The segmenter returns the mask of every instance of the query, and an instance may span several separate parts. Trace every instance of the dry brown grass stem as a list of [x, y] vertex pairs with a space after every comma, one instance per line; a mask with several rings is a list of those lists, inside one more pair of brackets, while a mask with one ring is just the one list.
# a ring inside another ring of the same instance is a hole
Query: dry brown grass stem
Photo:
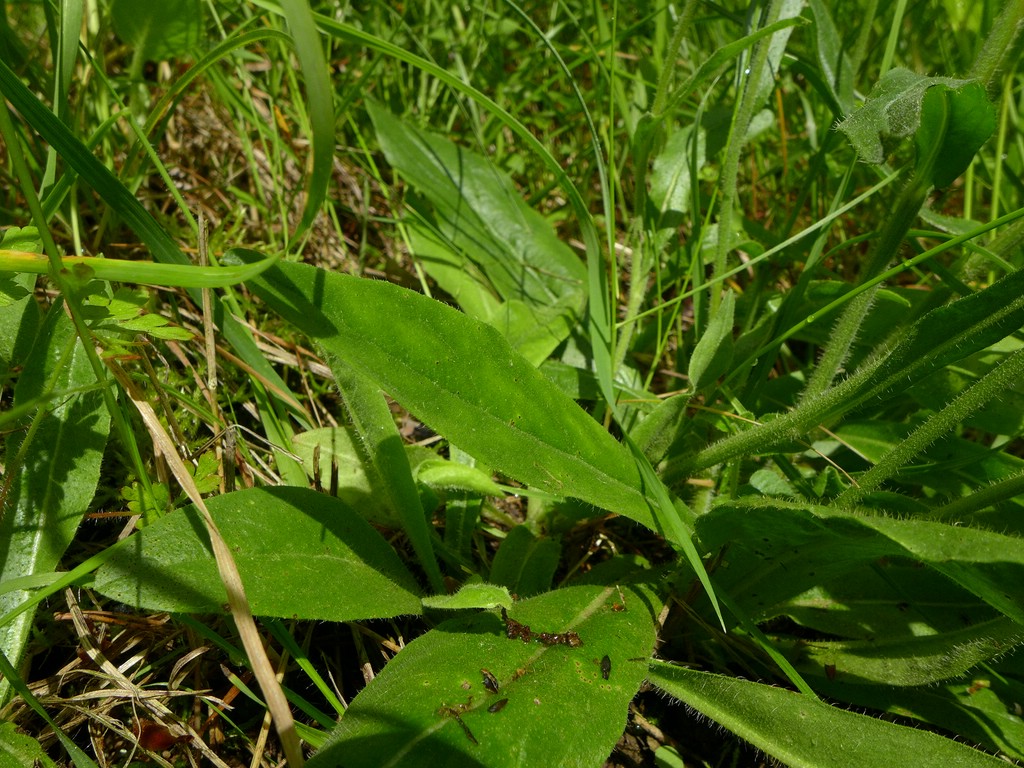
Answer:
[[230, 551], [206, 506], [185, 464], [149, 402], [125, 371], [113, 361], [108, 361], [111, 370], [138, 411], [150, 434], [156, 452], [163, 457], [178, 483], [203, 517], [211, 542], [219, 573], [227, 593], [229, 607], [254, 674], [259, 683], [275, 725], [289, 765], [293, 768], [302, 768], [304, 761], [302, 750], [290, 708], [280, 683], [270, 662], [255, 623], [238, 570]]

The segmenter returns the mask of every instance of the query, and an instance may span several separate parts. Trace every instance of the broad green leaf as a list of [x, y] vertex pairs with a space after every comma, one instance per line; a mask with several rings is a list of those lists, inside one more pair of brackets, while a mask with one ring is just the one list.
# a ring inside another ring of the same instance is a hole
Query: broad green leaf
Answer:
[[[101, 394], [95, 387], [94, 371], [61, 302], [52, 305], [15, 387], [14, 406], [36, 405], [20, 427], [9, 431], [5, 449], [5, 470], [12, 480], [0, 522], [0, 582], [54, 571], [72, 539], [95, 494], [100, 476], [101, 461], [109, 432], [110, 419]], [[13, 664], [19, 664], [26, 647], [35, 612], [28, 610], [0, 629], [0, 647]], [[0, 594], [0, 616], [8, 613], [29, 597], [29, 592], [18, 590]], [[5, 682], [0, 689], [0, 703], [10, 693]]]
[[[418, 587], [393, 550], [380, 535], [342, 501], [307, 489], [281, 487], [244, 490], [207, 499], [209, 510], [234, 556], [255, 615], [340, 621], [420, 613]], [[96, 572], [95, 589], [107, 596], [133, 606], [162, 611], [199, 613], [224, 611], [226, 596], [202, 521], [192, 506], [169, 514], [116, 545], [118, 551]]]
[[30, 275], [0, 275], [0, 381], [5, 383], [10, 368], [25, 359], [38, 330], [41, 319], [39, 305], [34, 296], [35, 277]]
[[[916, 135], [919, 156], [931, 151], [937, 151], [937, 158], [932, 175], [932, 184], [943, 189], [948, 186], [967, 169], [977, 152], [993, 133], [996, 125], [996, 114], [994, 106], [988, 99], [981, 83], [972, 80], [954, 89], [939, 84], [926, 92], [922, 101], [921, 125]], [[939, 144], [936, 149], [931, 144]]]
[[[293, 439], [293, 449], [311, 479], [318, 479], [323, 488], [329, 488], [333, 462], [337, 465], [338, 477], [337, 496], [370, 522], [393, 528], [402, 527], [399, 518], [387, 499], [374, 492], [366, 472], [363, 453], [358, 449], [348, 425], [310, 430], [296, 435]], [[439, 458], [435, 452], [422, 446], [406, 445], [407, 462], [410, 466], [417, 482], [444, 496], [461, 491], [480, 496], [502, 496], [504, 491], [489, 475], [470, 465]], [[315, 472], [314, 455], [319, 449], [319, 476]]]
[[410, 222], [408, 229], [409, 242], [417, 260], [444, 291], [450, 295], [468, 315], [497, 328], [517, 351], [537, 366], [546, 360], [554, 347], [565, 338], [574, 326], [573, 316], [562, 303], [546, 304], [527, 299], [501, 297], [479, 266], [447, 245], [440, 236], [418, 223]]
[[[961, 174], [995, 127], [994, 111], [980, 84], [966, 80], [924, 76], [899, 68], [889, 71], [873, 89], [862, 107], [837, 126], [849, 138], [861, 160], [876, 164], [886, 162], [885, 141], [913, 135], [922, 127], [922, 105], [930, 88], [944, 88], [952, 102], [958, 102], [950, 118], [951, 129], [944, 138], [949, 142], [949, 159], [941, 164], [942, 171], [936, 174], [935, 183], [944, 186]], [[926, 133], [932, 125], [925, 125]], [[952, 142], [962, 142], [955, 147]]]
[[[706, 142], [706, 132], [692, 127], [676, 127], [667, 138], [664, 146], [653, 159], [650, 177], [649, 199], [657, 208], [660, 214], [657, 223], [659, 227], [679, 227], [683, 216], [690, 211], [692, 191], [691, 166], [699, 170], [706, 164], [705, 148]], [[638, 139], [641, 129], [638, 125]]]
[[896, 641], [912, 639], [927, 634], [954, 633], [966, 627], [988, 622], [998, 615], [993, 609], [968, 591], [932, 569], [921, 567], [919, 563], [901, 558], [888, 558], [870, 562], [830, 580], [824, 579], [820, 584], [781, 604], [779, 610], [808, 631], [826, 637], [868, 641]]
[[47, 755], [38, 741], [27, 734], [19, 733], [14, 722], [0, 722], [0, 768], [25, 768], [29, 766], [36, 768], [56, 768], [56, 764]]
[[[399, 528], [401, 524], [395, 511], [386, 498], [376, 495], [367, 474], [364, 454], [358, 449], [350, 427], [342, 425], [337, 427], [320, 428], [297, 434], [293, 439], [293, 449], [311, 479], [318, 480], [324, 489], [330, 488], [332, 464], [337, 466], [337, 496], [367, 521], [391, 528]], [[319, 476], [315, 471], [314, 454], [319, 453]]]
[[140, 61], [159, 61], [189, 54], [198, 45], [200, 33], [203, 29], [203, 11], [200, 0], [163, 0], [159, 3], [140, 3], [135, 0], [113, 0], [110, 10], [110, 14], [115, 32], [131, 49], [134, 57]]
[[[524, 202], [509, 179], [488, 160], [444, 138], [412, 127], [371, 102], [367, 107], [388, 162], [428, 199], [434, 211], [439, 238], [420, 230], [420, 241], [434, 240], [424, 258], [420, 262], [453, 295], [467, 298], [466, 310], [501, 330], [520, 353], [537, 366], [569, 333], [579, 322], [583, 306], [586, 272], [577, 255], [557, 238], [550, 225]], [[466, 285], [468, 280], [476, 281], [499, 301], [487, 302], [483, 294]]]
[[[38, 303], [32, 295], [36, 277], [23, 274], [5, 274], [0, 268], [0, 390], [4, 387], [10, 367], [17, 361], [18, 366], [27, 357], [41, 320], [41, 314]], [[37, 230], [33, 227], [7, 227], [0, 238], [0, 249], [11, 249], [38, 254], [42, 249]]]
[[961, 676], [974, 666], [1002, 655], [1024, 642], [1024, 627], [1003, 617], [954, 631], [913, 637], [877, 638], [851, 642], [802, 640], [788, 649], [798, 670], [807, 675], [836, 677], [851, 683], [872, 683], [896, 686], [913, 686], [929, 684]]
[[630, 453], [531, 364], [513, 351], [498, 331], [438, 302], [391, 284], [322, 271], [302, 264], [279, 264], [249, 285], [276, 312], [315, 340], [325, 350], [375, 380], [393, 398], [462, 449], [507, 476], [557, 495], [576, 498], [626, 516], [657, 531], [636, 465]]
[[964, 745], [930, 732], [905, 727], [834, 707], [800, 694], [771, 686], [693, 670], [655, 661], [650, 664], [649, 679], [657, 687], [728, 729], [775, 759], [793, 768], [876, 768], [897, 763], [903, 768], [942, 766], [946, 768], [994, 768], [1006, 763]]
[[[626, 587], [628, 610], [613, 610], [619, 591], [613, 587], [570, 587], [516, 603], [507, 615], [536, 632], [577, 632], [582, 646], [550, 645], [508, 638], [499, 613], [492, 611], [448, 620], [401, 651], [351, 704], [322, 750], [309, 761], [309, 768], [375, 768], [455, 765], [592, 767], [604, 763], [623, 731], [629, 704], [646, 675], [646, 661], [654, 646], [655, 597], [644, 589]], [[499, 686], [497, 694], [484, 687], [483, 669], [490, 671]], [[603, 678], [601, 660], [608, 656], [607, 679]], [[508, 700], [500, 710], [489, 711], [502, 700]]]
[[863, 564], [888, 557], [906, 557], [927, 565], [974, 594], [1017, 623], [1024, 625], [1024, 546], [1019, 538], [967, 527], [909, 519], [898, 519], [836, 510], [826, 507], [771, 500], [748, 500], [723, 504], [698, 519], [697, 532], [702, 543], [713, 552], [728, 545], [723, 566], [717, 571], [718, 581], [751, 615], [760, 620], [778, 614], [780, 602], [850, 571]]

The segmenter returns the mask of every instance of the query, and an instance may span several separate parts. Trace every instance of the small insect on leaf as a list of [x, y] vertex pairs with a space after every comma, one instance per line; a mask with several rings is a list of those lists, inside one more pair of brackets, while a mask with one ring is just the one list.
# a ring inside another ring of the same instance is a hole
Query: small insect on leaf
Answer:
[[604, 680], [608, 680], [610, 675], [611, 667], [611, 662], [610, 658], [607, 654], [602, 657], [600, 664], [600, 668], [602, 677]]
[[529, 626], [521, 623], [509, 617], [505, 608], [501, 606], [501, 615], [506, 627], [506, 636], [510, 639], [520, 639], [525, 643], [529, 643], [534, 635]]
[[488, 707], [488, 713], [495, 713], [500, 712], [508, 703], [508, 698], [504, 698], [497, 701]]
[[499, 689], [499, 683], [493, 674], [485, 668], [480, 670], [483, 680], [483, 684], [486, 689], [492, 693], [498, 693]]

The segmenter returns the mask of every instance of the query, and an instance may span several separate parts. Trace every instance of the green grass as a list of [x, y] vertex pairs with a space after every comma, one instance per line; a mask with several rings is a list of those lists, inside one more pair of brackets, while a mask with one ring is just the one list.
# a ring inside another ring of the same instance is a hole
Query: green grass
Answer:
[[4, 4], [0, 25], [0, 139], [7, 155], [0, 171], [0, 421], [5, 435], [0, 502], [0, 742], [15, 764], [94, 766], [149, 759], [161, 765], [501, 765], [791, 765], [985, 765], [1024, 759], [1022, 537], [1024, 143], [1021, 138], [1020, 4], [768, 2], [753, 9], [707, 3], [395, 4], [215, 3], [181, 0], [153, 9], [129, 2]]

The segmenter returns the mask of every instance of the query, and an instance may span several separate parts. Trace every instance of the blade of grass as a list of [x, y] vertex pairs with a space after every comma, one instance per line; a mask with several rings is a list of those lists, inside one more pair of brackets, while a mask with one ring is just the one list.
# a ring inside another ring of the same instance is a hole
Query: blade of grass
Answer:
[[[207, 267], [79, 256], [64, 256], [61, 260], [64, 269], [78, 270], [83, 268], [93, 277], [104, 280], [173, 287], [196, 288], [212, 288], [236, 285], [256, 276], [276, 262], [278, 257], [268, 257], [254, 264], [242, 266]], [[49, 274], [51, 267], [50, 263], [38, 254], [8, 250], [0, 250], [0, 271], [39, 274]]]
[[21, 678], [5, 654], [0, 649], [0, 675], [10, 683], [30, 708], [48, 724], [52, 732], [61, 743], [77, 768], [98, 768], [97, 764], [90, 759], [62, 730], [50, 717], [45, 708], [34, 695]]
[[[157, 261], [169, 264], [190, 265], [189, 260], [169, 235], [143, 207], [120, 181], [27, 89], [4, 62], [0, 60], [0, 91], [44, 140], [56, 149], [58, 153], [136, 233]], [[291, 392], [265, 358], [246, 329], [229, 312], [224, 312], [220, 302], [215, 302], [215, 314], [225, 337], [243, 360], [264, 379], [270, 381], [279, 392]], [[305, 422], [305, 414], [296, 399], [282, 398], [287, 407]], [[194, 302], [200, 306], [202, 299], [198, 289], [189, 289]], [[40, 234], [46, 237], [45, 220], [40, 216]]]
[[312, 132], [311, 139], [313, 154], [306, 201], [301, 221], [293, 237], [298, 240], [310, 226], [324, 201], [331, 174], [334, 151], [335, 121], [332, 90], [321, 39], [315, 25], [309, 3], [305, 0], [282, 0], [282, 8], [294, 40], [296, 53], [305, 81], [309, 115]]

